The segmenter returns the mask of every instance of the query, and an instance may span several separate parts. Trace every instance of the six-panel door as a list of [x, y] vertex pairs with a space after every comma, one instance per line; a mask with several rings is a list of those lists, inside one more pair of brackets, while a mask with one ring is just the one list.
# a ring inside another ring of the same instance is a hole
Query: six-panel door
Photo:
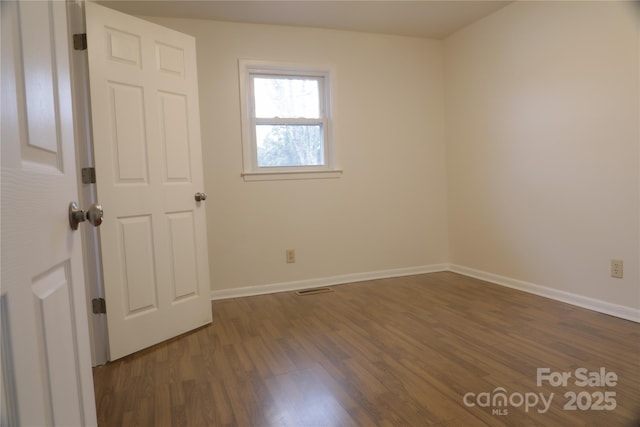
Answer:
[[98, 196], [105, 209], [104, 222], [100, 231], [111, 361], [118, 358], [211, 322], [211, 310], [204, 202], [196, 202], [194, 194], [204, 190], [203, 184], [195, 48], [195, 40], [191, 37], [89, 2], [86, 6], [93, 131]]

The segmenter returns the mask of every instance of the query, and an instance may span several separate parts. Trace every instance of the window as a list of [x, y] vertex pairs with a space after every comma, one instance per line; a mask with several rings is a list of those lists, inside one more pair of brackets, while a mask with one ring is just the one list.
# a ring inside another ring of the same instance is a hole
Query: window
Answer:
[[251, 61], [240, 61], [240, 84], [242, 108], [244, 180], [320, 178], [339, 176], [340, 171], [335, 169], [331, 137], [330, 110], [330, 76], [328, 71], [272, 63]]

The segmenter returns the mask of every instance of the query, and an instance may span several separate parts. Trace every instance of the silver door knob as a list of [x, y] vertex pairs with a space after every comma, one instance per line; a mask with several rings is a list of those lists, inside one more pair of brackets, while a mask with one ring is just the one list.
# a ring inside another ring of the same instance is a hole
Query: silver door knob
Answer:
[[70, 227], [73, 230], [78, 230], [78, 223], [85, 221], [84, 211], [80, 210], [76, 202], [70, 202], [68, 210], [68, 215]]
[[89, 208], [86, 213], [86, 218], [92, 225], [96, 227], [100, 226], [103, 220], [103, 216], [104, 214], [102, 206], [100, 204], [94, 203]]
[[195, 193], [195, 200], [198, 202], [206, 200], [207, 196], [207, 194], [203, 192], [199, 192]]
[[99, 204], [95, 203], [88, 209], [86, 213], [79, 208], [77, 202], [70, 202], [68, 212], [69, 223], [72, 230], [78, 230], [78, 224], [87, 220], [96, 227], [100, 226], [102, 222], [103, 216], [103, 207]]

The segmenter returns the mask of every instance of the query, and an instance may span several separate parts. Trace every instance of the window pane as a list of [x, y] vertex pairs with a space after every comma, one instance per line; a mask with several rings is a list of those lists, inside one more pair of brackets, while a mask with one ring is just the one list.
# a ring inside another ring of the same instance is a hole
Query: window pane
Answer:
[[322, 125], [256, 125], [257, 157], [259, 167], [304, 166], [315, 166], [324, 165], [324, 146]]
[[257, 118], [320, 118], [319, 87], [318, 79], [254, 77], [255, 113]]

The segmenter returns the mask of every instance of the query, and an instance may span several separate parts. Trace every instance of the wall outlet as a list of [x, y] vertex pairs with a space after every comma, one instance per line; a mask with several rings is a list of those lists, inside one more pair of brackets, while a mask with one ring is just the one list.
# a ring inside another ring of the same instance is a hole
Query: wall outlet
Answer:
[[611, 262], [611, 277], [615, 278], [619, 278], [622, 279], [623, 277], [623, 262], [622, 260], [618, 260], [612, 259]]
[[289, 263], [295, 263], [296, 261], [295, 249], [287, 249], [286, 252], [286, 262]]

